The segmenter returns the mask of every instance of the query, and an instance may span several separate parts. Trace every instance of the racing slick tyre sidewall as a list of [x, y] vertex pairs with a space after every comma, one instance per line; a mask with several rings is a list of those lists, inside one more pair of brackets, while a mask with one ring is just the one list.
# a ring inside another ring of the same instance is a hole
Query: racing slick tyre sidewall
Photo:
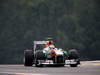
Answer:
[[33, 59], [34, 61], [33, 54], [32, 50], [25, 50], [24, 53], [24, 57], [25, 55], [24, 60], [24, 65], [27, 66], [32, 66], [33, 64]]

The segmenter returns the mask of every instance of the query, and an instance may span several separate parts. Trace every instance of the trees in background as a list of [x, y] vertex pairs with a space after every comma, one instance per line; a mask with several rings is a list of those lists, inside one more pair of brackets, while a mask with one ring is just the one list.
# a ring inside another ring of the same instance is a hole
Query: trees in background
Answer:
[[66, 49], [70, 48], [74, 48], [78, 49], [79, 52], [82, 59], [100, 59], [100, 45], [99, 47], [100, 41], [100, 29], [99, 31], [100, 23], [100, 8], [98, 2], [100, 0], [0, 0], [0, 61], [1, 59], [0, 63], [22, 63], [23, 53], [24, 50], [28, 48], [31, 49], [32, 49], [32, 44], [34, 40], [43, 40], [47, 37], [51, 37], [55, 39], [56, 43], [57, 46], [62, 48], [66, 50]]

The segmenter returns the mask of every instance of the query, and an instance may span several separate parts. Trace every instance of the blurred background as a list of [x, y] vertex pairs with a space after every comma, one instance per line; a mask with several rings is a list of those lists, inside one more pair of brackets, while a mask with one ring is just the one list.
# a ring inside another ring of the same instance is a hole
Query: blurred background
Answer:
[[74, 48], [78, 50], [81, 60], [100, 60], [100, 8], [99, 3], [100, 5], [100, 0], [0, 0], [0, 64], [19, 64], [23, 63], [24, 50], [27, 49], [32, 49], [34, 40], [43, 40], [47, 37], [52, 37], [56, 42], [56, 46], [64, 49], [65, 50], [72, 48]]

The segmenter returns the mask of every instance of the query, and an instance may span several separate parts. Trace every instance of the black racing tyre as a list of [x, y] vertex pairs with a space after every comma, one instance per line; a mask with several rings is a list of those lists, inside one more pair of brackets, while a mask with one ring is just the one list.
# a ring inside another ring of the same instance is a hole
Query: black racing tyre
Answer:
[[36, 59], [39, 60], [45, 60], [46, 58], [45, 52], [44, 54], [42, 50], [40, 50], [36, 52], [35, 55]]
[[32, 50], [25, 50], [24, 53], [24, 65], [27, 66], [32, 66], [33, 65], [33, 61], [34, 60], [33, 56], [34, 58]]
[[79, 57], [77, 50], [73, 49], [71, 50], [69, 50], [68, 59], [78, 59]]
[[70, 67], [77, 67], [79, 65], [77, 64], [70, 64]]

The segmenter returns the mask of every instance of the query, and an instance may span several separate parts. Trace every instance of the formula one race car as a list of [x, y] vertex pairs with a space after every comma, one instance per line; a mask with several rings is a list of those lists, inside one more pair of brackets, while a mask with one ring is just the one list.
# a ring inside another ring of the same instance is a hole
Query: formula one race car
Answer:
[[80, 62], [78, 54], [76, 50], [74, 49], [66, 51], [60, 48], [56, 48], [54, 44], [53, 45], [53, 41], [34, 41], [34, 44], [33, 49], [35, 50], [25, 50], [24, 53], [24, 65], [27, 66], [32, 66], [34, 63], [36, 67], [42, 67], [44, 65], [51, 65], [64, 66], [66, 64], [71, 66], [72, 67], [77, 67], [78, 64], [80, 64]]

